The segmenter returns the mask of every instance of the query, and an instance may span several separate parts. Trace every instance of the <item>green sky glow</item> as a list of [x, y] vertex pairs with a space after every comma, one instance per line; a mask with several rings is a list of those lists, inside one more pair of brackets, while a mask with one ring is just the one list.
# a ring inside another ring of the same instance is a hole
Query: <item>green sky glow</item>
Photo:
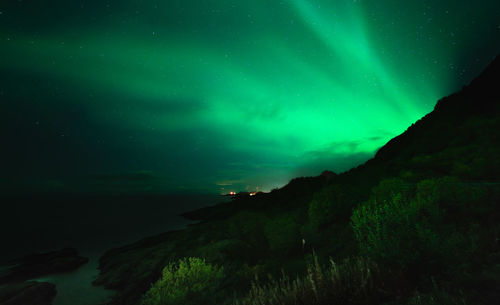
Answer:
[[[40, 5], [21, 2], [0, 5], [1, 70], [3, 75], [0, 93], [12, 113], [27, 112], [12, 119], [11, 124], [25, 127], [24, 137], [8, 136], [13, 141], [27, 142], [38, 133], [53, 148], [21, 153], [25, 167], [9, 169], [18, 180], [57, 181], [63, 188], [78, 179], [87, 181], [91, 187], [105, 182], [85, 178], [114, 173], [124, 186], [132, 173], [151, 173], [137, 188], [152, 191], [187, 189], [201, 189], [211, 191], [273, 188], [282, 185], [295, 175], [316, 175], [323, 169], [343, 171], [370, 157], [382, 145], [432, 109], [437, 99], [452, 92], [471, 79], [499, 51], [500, 17], [497, 1], [479, 1], [467, 5], [453, 1], [322, 1], [302, 0], [270, 1], [181, 1], [84, 1], [72, 3], [53, 1], [57, 9], [50, 10]], [[68, 112], [77, 119], [65, 121]], [[81, 155], [81, 146], [90, 151]]]

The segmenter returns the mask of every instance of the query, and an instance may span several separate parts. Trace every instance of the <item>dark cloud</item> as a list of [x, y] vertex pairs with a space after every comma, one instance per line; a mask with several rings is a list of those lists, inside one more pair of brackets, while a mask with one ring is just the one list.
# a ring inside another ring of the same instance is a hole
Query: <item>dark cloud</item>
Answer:
[[151, 171], [139, 171], [137, 172], [130, 172], [110, 173], [106, 173], [94, 174], [89, 176], [90, 181], [93, 181], [97, 183], [120, 182], [120, 183], [125, 182], [146, 182], [155, 181], [160, 179], [160, 177]]
[[274, 121], [283, 121], [286, 117], [286, 107], [281, 106], [277, 103], [262, 103], [259, 101], [257, 101], [252, 105], [245, 104], [247, 108], [243, 109], [242, 113], [246, 114], [245, 115], [245, 119], [251, 120]]
[[122, 110], [127, 111], [137, 112], [151, 114], [156, 114], [189, 115], [206, 109], [207, 105], [204, 101], [200, 100], [184, 98], [165, 98], [161, 99], [141, 98], [142, 99], [137, 98], [133, 99], [125, 97], [116, 103]]
[[139, 171], [109, 172], [93, 174], [82, 178], [80, 182], [84, 185], [84, 191], [112, 193], [140, 193], [144, 192], [153, 193], [162, 193], [169, 189], [171, 190], [172, 178], [158, 174], [152, 171], [141, 170]]
[[377, 143], [383, 140], [385, 138], [382, 136], [375, 136], [371, 137], [357, 140], [347, 141], [334, 141], [324, 147], [323, 149], [311, 151], [306, 152], [302, 157], [309, 160], [327, 159], [340, 154], [342, 155], [346, 154], [348, 155], [358, 153], [360, 145], [364, 145], [369, 144], [373, 142]]
[[300, 176], [314, 176], [318, 175], [325, 170], [330, 170], [339, 173], [346, 171], [366, 161], [374, 156], [374, 153], [361, 152], [353, 153], [342, 153], [320, 152], [313, 152], [314, 157], [303, 163], [295, 169], [295, 175]]
[[372, 152], [362, 151], [359, 146], [373, 143], [381, 146], [387, 138], [387, 136], [377, 135], [358, 140], [348, 141], [336, 141], [332, 142], [323, 149], [320, 150], [310, 151], [304, 154], [301, 159], [302, 163], [296, 170], [297, 175], [316, 175], [327, 169], [339, 173], [346, 171], [366, 161], [374, 156], [375, 151]]

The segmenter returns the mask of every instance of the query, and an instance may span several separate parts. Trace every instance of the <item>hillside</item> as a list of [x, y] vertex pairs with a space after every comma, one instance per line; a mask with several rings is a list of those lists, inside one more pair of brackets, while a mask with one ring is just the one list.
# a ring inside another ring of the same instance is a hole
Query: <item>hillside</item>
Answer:
[[[220, 287], [228, 296], [245, 294], [250, 288], [250, 283], [256, 275], [265, 278], [268, 273], [279, 275], [281, 270], [293, 275], [302, 275], [313, 250], [322, 259], [340, 261], [349, 257], [368, 257], [389, 270], [394, 270], [391, 276], [400, 284], [388, 283], [383, 297], [377, 297], [375, 303], [403, 304], [417, 291], [432, 291], [430, 280], [438, 279], [450, 291], [464, 291], [466, 300], [472, 299], [472, 304], [493, 304], [500, 296], [494, 287], [500, 287], [500, 278], [491, 273], [500, 266], [499, 224], [500, 218], [498, 181], [500, 176], [500, 115], [500, 55], [480, 75], [460, 91], [440, 100], [432, 111], [382, 147], [373, 158], [364, 164], [339, 175], [326, 175], [294, 179], [283, 188], [254, 196], [243, 196], [228, 202], [188, 213], [184, 216], [201, 222], [184, 230], [162, 234], [107, 252], [100, 260], [100, 274], [95, 283], [120, 291], [113, 304], [137, 304], [144, 293], [160, 276], [163, 267], [184, 257], [203, 257], [210, 263], [224, 266], [226, 275]], [[363, 236], [364, 232], [370, 232], [372, 224], [385, 226], [394, 219], [383, 218], [393, 214], [379, 212], [391, 208], [396, 209], [393, 216], [406, 211], [413, 217], [404, 216], [385, 232], [398, 246], [393, 249], [371, 235]]]

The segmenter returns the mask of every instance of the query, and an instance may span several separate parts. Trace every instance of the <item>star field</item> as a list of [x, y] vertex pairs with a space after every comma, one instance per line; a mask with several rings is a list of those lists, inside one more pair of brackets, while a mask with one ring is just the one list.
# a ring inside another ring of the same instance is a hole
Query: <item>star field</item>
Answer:
[[5, 170], [2, 178], [11, 188], [56, 189], [85, 191], [125, 189], [135, 191], [158, 192], [192, 190], [215, 192], [234, 190], [268, 190], [282, 185], [296, 175], [316, 175], [325, 169], [344, 171], [370, 158], [378, 148], [431, 110], [438, 99], [453, 92], [476, 76], [500, 50], [500, 7], [497, 1], [328, 1], [324, 0], [248, 1], [217, 0], [197, 1], [55, 1], [48, 2], [10, 1], [0, 4], [0, 97], [6, 118], [3, 136], [8, 147], [4, 152]]

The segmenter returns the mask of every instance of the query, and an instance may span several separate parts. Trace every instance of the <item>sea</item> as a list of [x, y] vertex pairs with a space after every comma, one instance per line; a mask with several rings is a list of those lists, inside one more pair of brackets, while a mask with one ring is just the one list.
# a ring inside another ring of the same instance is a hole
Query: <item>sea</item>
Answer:
[[10, 260], [34, 253], [42, 253], [68, 247], [76, 248], [81, 256], [88, 257], [91, 261], [73, 272], [52, 275], [32, 280], [50, 282], [56, 285], [57, 293], [53, 305], [99, 305], [104, 303], [116, 293], [90, 284], [98, 275], [98, 259], [107, 250], [126, 245], [147, 237], [169, 231], [181, 229], [194, 222], [179, 216], [184, 212], [226, 201], [227, 197], [210, 194], [188, 194], [158, 195], [129, 195], [125, 196], [95, 195], [55, 195], [6, 197], [1, 198], [0, 240], [3, 246], [0, 252], [0, 266], [7, 265]]

